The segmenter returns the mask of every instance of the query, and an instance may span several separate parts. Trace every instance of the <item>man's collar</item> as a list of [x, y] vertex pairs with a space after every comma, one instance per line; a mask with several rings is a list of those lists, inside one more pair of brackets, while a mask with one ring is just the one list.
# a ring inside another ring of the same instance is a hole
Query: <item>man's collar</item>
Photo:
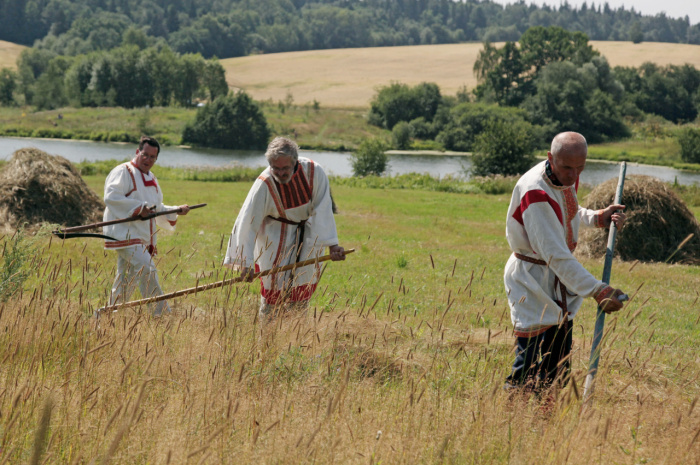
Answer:
[[142, 173], [148, 175], [150, 174], [150, 171], [148, 171], [144, 172], [135, 162], [133, 158], [130, 163], [135, 167]]
[[547, 160], [546, 163], [545, 168], [545, 172], [547, 176], [550, 180], [555, 186], [563, 187], [563, 184], [558, 180], [551, 167], [549, 160]]

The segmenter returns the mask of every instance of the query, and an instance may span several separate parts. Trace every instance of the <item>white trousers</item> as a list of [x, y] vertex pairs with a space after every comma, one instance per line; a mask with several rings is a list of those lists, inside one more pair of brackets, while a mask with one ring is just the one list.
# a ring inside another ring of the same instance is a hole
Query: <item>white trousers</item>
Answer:
[[[138, 283], [142, 298], [147, 298], [162, 295], [163, 292], [159, 284], [155, 263], [144, 245], [137, 245], [116, 250], [118, 255], [117, 272], [110, 298], [110, 305], [122, 303], [129, 301]], [[167, 301], [161, 301], [151, 305], [156, 307], [152, 310], [154, 315], [159, 315], [163, 312], [171, 312]]]

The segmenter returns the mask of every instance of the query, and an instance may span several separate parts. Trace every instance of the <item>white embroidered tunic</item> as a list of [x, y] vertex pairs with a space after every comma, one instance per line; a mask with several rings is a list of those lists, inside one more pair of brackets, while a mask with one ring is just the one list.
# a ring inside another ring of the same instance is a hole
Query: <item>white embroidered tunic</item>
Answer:
[[[322, 255], [326, 247], [338, 244], [338, 240], [333, 212], [328, 178], [321, 166], [306, 158], [299, 157], [296, 171], [287, 184], [280, 184], [273, 178], [269, 167], [260, 175], [251, 188], [235, 222], [223, 264], [236, 269], [255, 267], [256, 272], [296, 262], [296, 243], [300, 228], [304, 228], [303, 240], [299, 260], [306, 260]], [[275, 304], [283, 298], [292, 302], [308, 300], [315, 291], [321, 267], [317, 264], [299, 268], [293, 272], [284, 272], [263, 277], [261, 293], [267, 304]], [[293, 224], [306, 221], [302, 225]]]
[[[580, 225], [602, 227], [600, 211], [589, 210], [579, 206], [576, 193], [578, 182], [573, 186], [555, 186], [545, 172], [546, 160], [535, 166], [520, 178], [513, 191], [506, 224], [506, 237], [513, 253], [506, 264], [504, 278], [515, 334], [522, 337], [534, 336], [559, 323], [562, 318], [562, 309], [555, 300], [562, 302], [565, 298], [569, 321], [574, 318], [584, 298], [597, 295], [606, 285], [585, 269], [573, 255], [577, 242]], [[536, 264], [517, 258], [516, 253], [537, 260], [545, 261], [547, 265]], [[557, 279], [567, 287], [566, 295], [561, 297]]]
[[[104, 199], [106, 206], [104, 214], [104, 221], [108, 221], [138, 216], [144, 208], [155, 206], [157, 212], [178, 207], [167, 206], [163, 204], [163, 196], [161, 188], [152, 172], [144, 173], [138, 169], [134, 163], [130, 161], [119, 165], [110, 172], [105, 182]], [[174, 213], [145, 220], [139, 220], [102, 227], [104, 234], [113, 237], [117, 241], [105, 240], [105, 249], [119, 249], [140, 244], [145, 246], [151, 254], [155, 254], [157, 241], [156, 230], [157, 226], [167, 230], [174, 230], [178, 215]]]

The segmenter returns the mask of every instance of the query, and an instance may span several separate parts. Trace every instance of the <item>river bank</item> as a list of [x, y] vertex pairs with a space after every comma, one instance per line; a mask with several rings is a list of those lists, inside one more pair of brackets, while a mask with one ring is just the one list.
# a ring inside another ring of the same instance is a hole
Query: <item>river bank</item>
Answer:
[[[133, 109], [115, 108], [65, 108], [56, 110], [33, 112], [26, 108], [1, 108], [0, 109], [0, 136], [71, 140], [86, 140], [102, 142], [135, 142], [141, 134], [151, 134], [167, 146], [179, 146], [183, 127], [196, 116], [196, 109], [171, 107]], [[260, 102], [274, 135], [286, 135], [295, 139], [302, 149], [330, 152], [346, 152], [354, 150], [364, 139], [377, 137], [388, 141], [392, 139], [390, 131], [366, 124], [366, 109], [355, 109], [315, 108], [311, 106], [283, 105], [270, 102]], [[700, 173], [700, 164], [684, 163], [680, 158], [678, 145], [670, 130], [664, 134], [651, 138], [633, 138], [623, 141], [590, 145], [588, 158], [614, 162], [627, 161], [646, 165], [663, 166]], [[389, 155], [414, 156], [466, 157], [468, 153], [438, 150], [437, 143], [430, 141], [416, 141], [412, 150], [389, 151]], [[539, 154], [543, 157], [547, 149], [541, 149]]]

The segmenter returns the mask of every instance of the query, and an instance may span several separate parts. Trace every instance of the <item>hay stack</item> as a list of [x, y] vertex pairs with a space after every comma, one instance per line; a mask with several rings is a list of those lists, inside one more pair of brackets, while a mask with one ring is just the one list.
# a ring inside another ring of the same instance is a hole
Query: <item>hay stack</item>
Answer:
[[25, 224], [31, 228], [45, 222], [71, 226], [101, 221], [104, 203], [85, 183], [78, 172], [67, 159], [59, 156], [53, 156], [34, 148], [25, 148], [16, 151], [0, 172], [0, 226], [15, 229]]
[[[627, 220], [624, 228], [618, 232], [615, 249], [616, 255], [624, 260], [631, 261], [635, 260], [661, 262], [673, 262], [691, 264], [700, 264], [700, 226], [692, 213], [678, 196], [665, 184], [651, 176], [634, 175], [626, 177], [622, 201], [626, 208]], [[581, 229], [578, 252], [592, 257], [604, 257], [607, 245], [608, 229]], [[617, 177], [599, 185], [588, 195], [582, 204], [587, 208], [600, 209], [612, 204], [617, 186]], [[691, 234], [695, 235], [677, 251], [679, 246]]]

